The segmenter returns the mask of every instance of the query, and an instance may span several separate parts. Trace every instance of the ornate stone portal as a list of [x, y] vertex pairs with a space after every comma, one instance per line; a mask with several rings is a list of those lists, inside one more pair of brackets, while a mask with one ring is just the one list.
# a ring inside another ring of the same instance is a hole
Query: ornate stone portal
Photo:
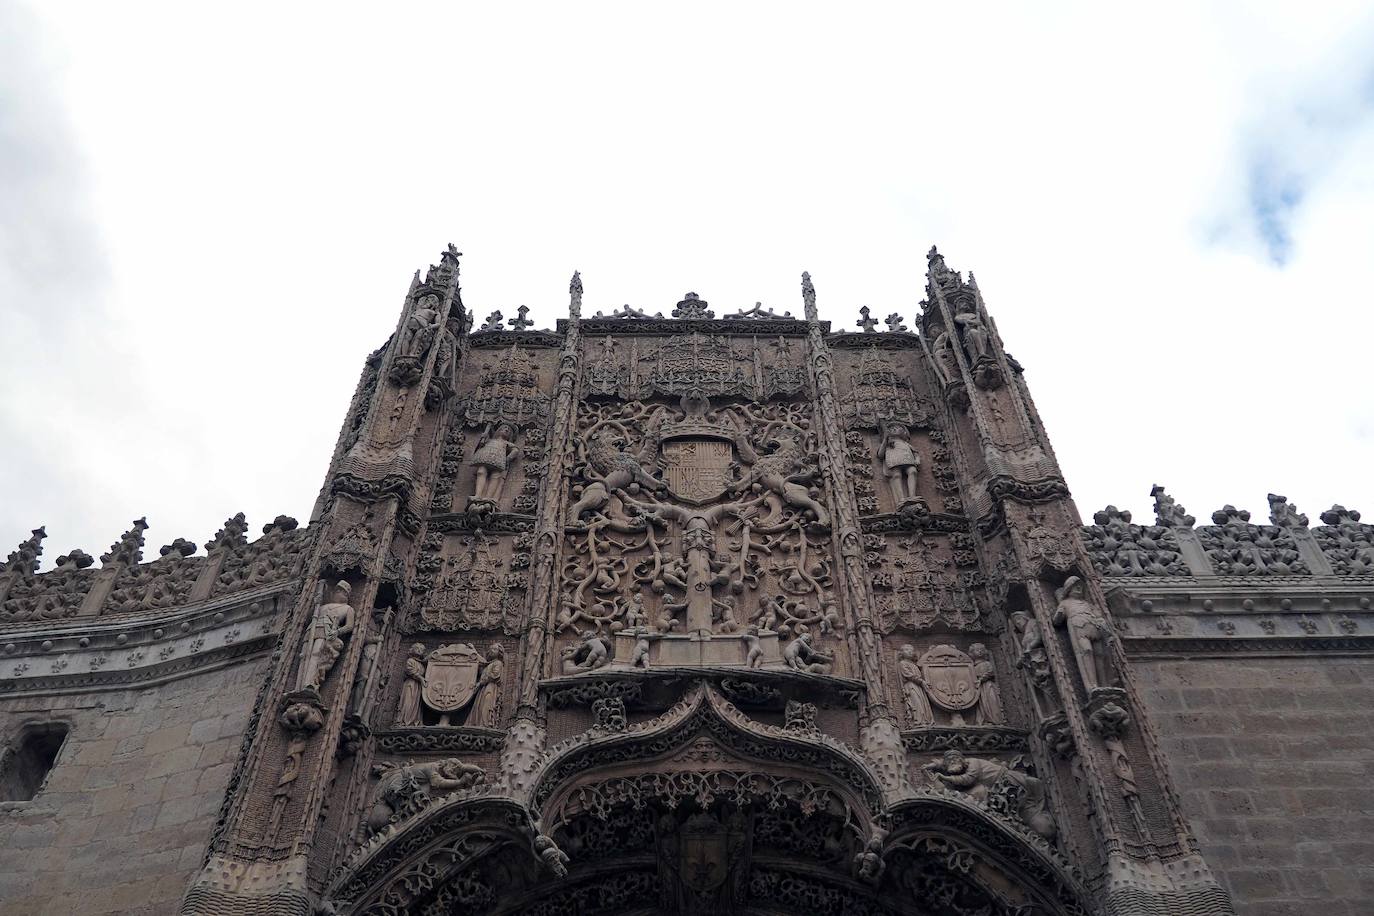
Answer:
[[[758, 305], [719, 320], [700, 297], [583, 319], [581, 277], [572, 278], [568, 318], [541, 332], [525, 317], [473, 327], [458, 287], [458, 254], [451, 249], [408, 292], [394, 337], [369, 360], [291, 580], [299, 583], [206, 860], [182, 903], [183, 914], [571, 914], [590, 913], [1141, 914], [1231, 911], [1185, 828], [1124, 660], [1095, 563], [1077, 539], [1077, 519], [1025, 390], [976, 289], [931, 251], [924, 304], [912, 331], [894, 314], [883, 333], [865, 311], [860, 333], [832, 333], [805, 275], [800, 319]], [[133, 601], [142, 528], [134, 529], [90, 576], [89, 592]], [[1253, 526], [1227, 521], [1214, 549], [1258, 568]], [[241, 518], [223, 534], [207, 584], [244, 565]], [[40, 530], [0, 581], [28, 601]], [[1147, 570], [1176, 562], [1157, 544], [1109, 567]], [[170, 545], [158, 594], [173, 594], [187, 553]], [[1353, 569], [1367, 539], [1347, 512], [1340, 535]], [[1149, 538], [1110, 517], [1101, 544]], [[1303, 518], [1276, 502], [1275, 517], [1286, 545]], [[85, 577], [75, 562], [52, 576]]]

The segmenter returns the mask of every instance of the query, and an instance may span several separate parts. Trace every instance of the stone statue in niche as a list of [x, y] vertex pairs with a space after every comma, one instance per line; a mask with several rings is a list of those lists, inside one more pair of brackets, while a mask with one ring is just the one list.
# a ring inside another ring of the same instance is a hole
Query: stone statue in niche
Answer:
[[1105, 620], [1086, 599], [1084, 582], [1080, 577], [1070, 576], [1056, 592], [1057, 606], [1054, 617], [1054, 624], [1066, 627], [1079, 671], [1085, 687], [1090, 694], [1099, 688], [1111, 686], [1107, 653], [1110, 632]]
[[1016, 665], [1026, 671], [1034, 688], [1032, 692], [1039, 716], [1043, 718], [1058, 711], [1058, 706], [1052, 673], [1039, 622], [1031, 615], [1021, 610], [1010, 615], [1010, 621], [1014, 630], [1018, 635], [1020, 652]]
[[479, 675], [477, 692], [465, 723], [470, 726], [493, 728], [497, 727], [497, 717], [504, 670], [504, 649], [499, 643], [491, 645]]
[[611, 649], [605, 638], [595, 630], [588, 629], [582, 632], [580, 642], [564, 648], [561, 653], [561, 666], [563, 675], [578, 674], [595, 670], [611, 663]]
[[1046, 807], [1046, 798], [1043, 783], [1037, 778], [1010, 768], [997, 761], [963, 756], [958, 750], [949, 750], [939, 759], [923, 767], [924, 771], [944, 786], [966, 793], [980, 804], [986, 804], [991, 796], [1005, 787], [1019, 789], [1017, 813], [1025, 824], [1046, 840], [1052, 840], [1058, 831]]
[[914, 727], [932, 726], [935, 722], [934, 714], [924, 688], [924, 679], [919, 665], [916, 660], [916, 652], [914, 646], [908, 644], [902, 646], [898, 652], [899, 657], [898, 666], [902, 682], [902, 691], [910, 723]]
[[298, 683], [299, 689], [319, 690], [342, 652], [348, 635], [354, 629], [355, 611], [348, 602], [352, 588], [348, 581], [340, 580], [334, 586], [332, 600], [319, 605], [311, 622], [306, 652], [300, 667]]
[[947, 385], [960, 380], [960, 373], [956, 355], [953, 349], [954, 345], [950, 331], [942, 331], [936, 338], [932, 348], [936, 366], [943, 382]]
[[954, 322], [961, 328], [965, 352], [971, 363], [990, 357], [990, 335], [976, 312], [969, 310], [954, 315]]
[[469, 462], [475, 468], [475, 480], [472, 501], [499, 503], [507, 475], [513, 460], [520, 453], [513, 441], [516, 434], [514, 427], [509, 423], [502, 422], [497, 424], [491, 434], [478, 445]]
[[833, 669], [834, 657], [811, 646], [811, 637], [809, 632], [802, 630], [788, 644], [783, 651], [783, 657], [788, 667], [801, 672], [828, 675]]
[[884, 472], [889, 484], [894, 506], [898, 507], [917, 498], [917, 482], [921, 460], [909, 442], [909, 430], [903, 424], [886, 424], [884, 436], [878, 450], [878, 456], [882, 459]]
[[425, 680], [425, 646], [420, 643], [413, 643], [410, 648], [404, 667], [404, 676], [396, 722], [399, 727], [412, 727], [422, 725], [422, 692]]
[[389, 826], [414, 814], [427, 805], [434, 797], [449, 793], [472, 789], [484, 783], [486, 774], [481, 768], [451, 757], [435, 761], [391, 768], [379, 766], [374, 768], [374, 772], [381, 780], [375, 801], [367, 816], [365, 824], [371, 834], [379, 833]]
[[417, 360], [423, 356], [439, 329], [440, 298], [432, 293], [422, 296], [407, 319], [403, 330], [399, 352], [400, 356]]
[[977, 643], [970, 646], [969, 653], [974, 662], [973, 671], [978, 685], [979, 697], [975, 720], [976, 725], [1001, 725], [1004, 721], [999, 694], [996, 683], [995, 667], [984, 644]]
[[[425, 708], [439, 714], [438, 725], [444, 728], [454, 723], [460, 713], [464, 714], [463, 725], [494, 728], [504, 668], [504, 652], [500, 644], [492, 645], [486, 658], [469, 643], [441, 646], [428, 654], [422, 675], [418, 670], [418, 661], [424, 655], [421, 644], [413, 645], [406, 666], [406, 683], [403, 687], [398, 725], [422, 725]], [[418, 687], [418, 699], [412, 692]]]

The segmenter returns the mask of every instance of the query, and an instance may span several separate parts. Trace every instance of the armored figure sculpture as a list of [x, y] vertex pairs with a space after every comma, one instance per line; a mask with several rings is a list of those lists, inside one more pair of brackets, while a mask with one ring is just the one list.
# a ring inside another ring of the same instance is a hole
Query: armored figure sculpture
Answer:
[[1014, 770], [996, 761], [965, 756], [957, 750], [949, 750], [940, 759], [924, 766], [924, 770], [944, 786], [964, 792], [981, 804], [987, 802], [990, 795], [1004, 782], [1021, 789], [1017, 813], [1027, 826], [1047, 840], [1052, 840], [1057, 832], [1054, 822], [1047, 810], [1043, 783], [1038, 778]]
[[514, 444], [515, 430], [510, 423], [499, 423], [489, 438], [478, 447], [470, 461], [475, 470], [473, 501], [500, 502], [504, 483], [512, 460], [520, 451]]
[[1079, 671], [1087, 691], [1091, 693], [1100, 687], [1109, 686], [1107, 655], [1108, 640], [1110, 633], [1105, 620], [1086, 599], [1083, 581], [1078, 576], [1071, 576], [1056, 592], [1058, 603], [1054, 618], [1055, 625], [1066, 626]]
[[921, 461], [909, 441], [909, 432], [906, 426], [899, 424], [888, 424], [877, 454], [883, 461], [884, 474], [888, 480], [894, 506], [898, 507], [907, 502], [916, 498], [918, 475]]
[[301, 664], [298, 683], [300, 688], [318, 691], [342, 652], [346, 638], [353, 630], [355, 613], [351, 605], [347, 603], [351, 592], [351, 587], [348, 582], [341, 580], [336, 583], [332, 601], [322, 604], [317, 608], [309, 629], [309, 641]]
[[924, 688], [924, 680], [919, 666], [916, 660], [916, 650], [911, 644], [900, 647], [898, 667], [902, 680], [902, 691], [911, 725], [918, 727], [931, 725], [935, 723], [934, 713]]
[[439, 313], [440, 301], [438, 297], [432, 294], [426, 294], [420, 299], [415, 308], [405, 322], [399, 351], [399, 355], [411, 359], [418, 359], [424, 354], [439, 328]]
[[790, 668], [807, 673], [830, 674], [834, 663], [834, 657], [815, 649], [811, 644], [810, 632], [802, 631], [789, 643], [783, 651], [784, 660]]

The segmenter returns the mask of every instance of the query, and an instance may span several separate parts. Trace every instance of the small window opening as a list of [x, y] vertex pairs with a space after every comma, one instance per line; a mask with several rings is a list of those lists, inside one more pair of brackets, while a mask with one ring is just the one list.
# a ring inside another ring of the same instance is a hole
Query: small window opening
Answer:
[[27, 726], [20, 733], [17, 740], [4, 754], [0, 762], [0, 801], [29, 801], [40, 791], [48, 775], [53, 768], [68, 733], [68, 727], [60, 722]]

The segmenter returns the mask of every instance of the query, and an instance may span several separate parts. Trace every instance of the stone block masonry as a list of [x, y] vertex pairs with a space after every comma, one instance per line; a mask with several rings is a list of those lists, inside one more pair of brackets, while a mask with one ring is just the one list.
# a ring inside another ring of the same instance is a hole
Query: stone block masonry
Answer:
[[0, 803], [0, 914], [71, 916], [106, 914], [157, 916], [175, 912], [190, 877], [200, 867], [267, 661], [260, 656], [230, 667], [198, 674], [143, 689], [0, 699], [0, 734], [9, 738], [29, 723], [62, 722], [71, 730], [43, 787], [31, 801]]
[[1369, 778], [1374, 751], [1374, 710], [1367, 701], [1374, 679], [1374, 658], [1356, 656], [1266, 657], [1260, 658], [1137, 659], [1134, 668], [1180, 794], [1209, 864], [1231, 893], [1239, 912], [1259, 916], [1294, 916], [1318, 912], [1328, 916], [1365, 916], [1374, 897], [1374, 782]]

